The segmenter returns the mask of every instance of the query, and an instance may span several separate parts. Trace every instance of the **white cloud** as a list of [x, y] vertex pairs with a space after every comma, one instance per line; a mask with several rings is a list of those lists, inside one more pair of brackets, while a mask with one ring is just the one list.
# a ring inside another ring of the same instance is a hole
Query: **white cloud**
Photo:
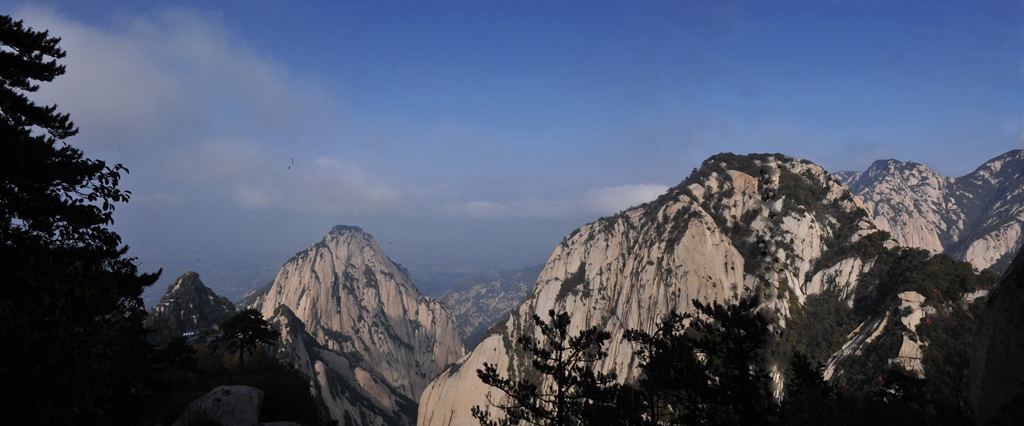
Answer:
[[563, 201], [553, 201], [534, 199], [519, 200], [498, 202], [484, 201], [474, 201], [458, 204], [449, 204], [443, 208], [446, 212], [453, 215], [482, 219], [532, 218], [555, 218], [568, 217], [574, 214], [578, 203]]
[[[229, 203], [241, 208], [328, 213], [371, 213], [430, 210], [460, 217], [483, 218], [559, 218], [612, 213], [656, 197], [666, 187], [655, 185], [629, 185], [591, 190], [581, 199], [460, 200], [458, 188], [474, 186], [474, 182], [455, 181], [438, 186], [431, 178], [453, 176], [444, 164], [449, 155], [499, 158], [508, 148], [503, 140], [455, 123], [438, 123], [431, 138], [443, 152], [436, 157], [414, 159], [436, 167], [419, 170], [415, 176], [428, 179], [402, 182], [403, 166], [391, 158], [410, 155], [410, 150], [393, 148], [362, 157], [345, 157], [373, 142], [375, 134], [352, 130], [343, 106], [311, 79], [298, 76], [276, 60], [256, 52], [213, 15], [181, 9], [164, 10], [144, 18], [127, 18], [105, 28], [88, 25], [44, 8], [28, 6], [17, 13], [33, 28], [48, 28], [52, 34], [62, 38], [67, 74], [44, 86], [39, 96], [42, 102], [59, 104], [61, 111], [69, 112], [82, 131], [71, 143], [83, 148], [87, 155], [126, 165], [133, 171], [124, 182], [140, 201], [180, 204]], [[401, 121], [385, 126], [390, 139], [419, 140], [424, 135], [404, 128]], [[469, 160], [461, 179], [496, 171]], [[358, 161], [375, 156], [390, 158], [373, 164]]]
[[[67, 51], [65, 75], [44, 86], [38, 96], [45, 103], [58, 103], [61, 111], [68, 112], [82, 131], [70, 142], [84, 149], [88, 155], [127, 165], [131, 170], [131, 188], [139, 200], [169, 203], [202, 202], [195, 193], [203, 193], [215, 200], [230, 200], [242, 208], [316, 212], [373, 212], [400, 208], [400, 191], [354, 161], [304, 150], [304, 144], [344, 137], [336, 123], [346, 123], [345, 116], [324, 119], [323, 113], [344, 110], [314, 82], [298, 78], [272, 58], [260, 56], [234, 35], [214, 16], [181, 9], [164, 10], [150, 19], [126, 19], [108, 28], [88, 26], [48, 9], [29, 6], [17, 13], [33, 28], [47, 28], [51, 34], [62, 38], [61, 47]], [[165, 197], [168, 186], [190, 197]]]
[[473, 201], [465, 203], [448, 205], [445, 210], [450, 214], [475, 218], [499, 219], [504, 218], [560, 218], [593, 215], [591, 214], [609, 215], [652, 200], [667, 191], [668, 186], [653, 184], [639, 184], [635, 185], [624, 185], [588, 190], [580, 200], [546, 200], [532, 199], [497, 202], [491, 201]]
[[323, 212], [349, 211], [368, 212], [398, 209], [401, 205], [401, 195], [398, 189], [366, 172], [357, 163], [326, 157], [319, 157], [311, 164], [299, 167], [294, 176], [286, 176], [280, 180], [294, 190], [286, 192], [283, 208]]
[[668, 186], [652, 184], [638, 184], [616, 186], [587, 191], [582, 200], [583, 207], [588, 211], [601, 214], [612, 214], [655, 199], [668, 190]]
[[131, 201], [134, 203], [140, 203], [158, 205], [176, 205], [183, 204], [185, 201], [184, 197], [180, 194], [176, 193], [165, 193], [161, 192], [159, 193], [145, 194], [141, 196], [132, 196]]
[[328, 213], [339, 212], [362, 212], [392, 211], [401, 207], [401, 191], [396, 187], [368, 173], [358, 163], [325, 156], [309, 160], [295, 159], [269, 155], [258, 147], [250, 143], [235, 141], [207, 143], [188, 173], [197, 184], [216, 181], [229, 183], [232, 197], [238, 205], [247, 208], [264, 209], [273, 208], [290, 211]]
[[509, 216], [512, 212], [510, 206], [499, 203], [484, 201], [473, 201], [457, 206], [453, 209], [452, 213], [466, 213], [469, 217], [480, 218], [497, 218]]
[[281, 201], [280, 195], [274, 190], [270, 188], [259, 188], [245, 184], [238, 184], [235, 188], [233, 195], [238, 204], [244, 207], [250, 208], [263, 209], [273, 207]]

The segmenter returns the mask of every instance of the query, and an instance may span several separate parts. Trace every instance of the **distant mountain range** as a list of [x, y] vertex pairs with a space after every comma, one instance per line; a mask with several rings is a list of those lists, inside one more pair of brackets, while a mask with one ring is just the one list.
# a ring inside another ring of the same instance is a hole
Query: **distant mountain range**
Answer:
[[[918, 377], [929, 376], [926, 354], [947, 350], [948, 341], [966, 341], [963, 335], [941, 341], [917, 328], [926, 319], [942, 324], [986, 295], [996, 275], [972, 270], [1005, 268], [1022, 243], [1024, 151], [1010, 151], [961, 178], [946, 178], [919, 164], [882, 159], [862, 173], [846, 172], [833, 176], [813, 163], [776, 154], [713, 156], [685, 180], [655, 200], [581, 227], [562, 239], [546, 265], [507, 271], [467, 281], [434, 300], [421, 296], [405, 269], [391, 261], [372, 237], [357, 227], [339, 226], [285, 263], [272, 283], [245, 296], [239, 306], [261, 309], [281, 333], [278, 353], [310, 379], [312, 389], [341, 424], [450, 425], [478, 424], [470, 415], [472, 405], [487, 406], [488, 389], [475, 374], [486, 362], [513, 376], [527, 374], [529, 364], [513, 346], [519, 336], [537, 333], [527, 319], [553, 309], [571, 314], [570, 332], [597, 325], [612, 334], [607, 357], [596, 368], [616, 372], [622, 380], [633, 380], [638, 372], [634, 348], [622, 338], [627, 329], [652, 330], [667, 312], [691, 312], [693, 301], [731, 303], [747, 295], [758, 295], [782, 348], [809, 352], [832, 382], [855, 387], [898, 365]], [[208, 327], [235, 309], [204, 287], [195, 273], [186, 273], [171, 286], [151, 318], [171, 336], [188, 329]], [[968, 260], [971, 264], [899, 246], [922, 248]], [[463, 341], [475, 347], [467, 354]]]
[[518, 269], [498, 272], [491, 275], [472, 278], [462, 284], [443, 293], [438, 299], [453, 312], [463, 340], [470, 348], [476, 345], [490, 328], [506, 318], [512, 310], [520, 305], [532, 289], [544, 265], [537, 265]]
[[922, 164], [892, 160], [878, 160], [864, 172], [842, 172], [835, 175], [860, 198], [880, 229], [890, 232], [895, 240], [903, 245], [924, 248], [937, 253], [947, 253], [957, 258], [967, 260], [979, 270], [990, 269], [999, 272], [1005, 270], [1024, 240], [1024, 150], [1013, 150], [988, 161], [969, 174], [958, 178], [945, 177]]

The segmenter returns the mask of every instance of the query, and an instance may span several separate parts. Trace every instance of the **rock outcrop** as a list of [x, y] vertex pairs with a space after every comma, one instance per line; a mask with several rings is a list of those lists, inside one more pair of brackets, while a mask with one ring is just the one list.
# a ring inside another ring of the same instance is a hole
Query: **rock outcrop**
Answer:
[[653, 330], [662, 317], [670, 311], [689, 312], [693, 301], [730, 303], [751, 292], [761, 292], [764, 312], [777, 320], [773, 327], [783, 328], [791, 304], [827, 288], [843, 288], [846, 293], [852, 292], [857, 274], [870, 260], [847, 261], [851, 244], [877, 231], [867, 214], [841, 184], [816, 165], [776, 154], [743, 156], [720, 154], [705, 161], [699, 170], [655, 201], [581, 227], [560, 242], [541, 273], [533, 292], [496, 333], [488, 336], [465, 358], [447, 370], [426, 388], [420, 401], [419, 425], [472, 425], [471, 407], [486, 407], [489, 390], [475, 374], [487, 362], [514, 376], [525, 372], [526, 362], [513, 348], [517, 335], [536, 332], [529, 320], [534, 313], [543, 317], [551, 309], [570, 313], [570, 335], [595, 325], [611, 333], [606, 357], [596, 369], [617, 372], [619, 380], [633, 380], [637, 373], [634, 349], [623, 337], [627, 329]]
[[899, 306], [902, 315], [900, 319], [907, 332], [902, 333], [902, 341], [898, 355], [889, 361], [898, 364], [909, 373], [918, 378], [925, 378], [925, 370], [922, 362], [923, 354], [922, 345], [916, 333], [917, 325], [928, 315], [935, 315], [935, 309], [923, 305], [926, 297], [914, 291], [905, 291], [897, 295], [901, 302]]
[[167, 289], [165, 294], [154, 308], [150, 310], [146, 322], [147, 327], [154, 330], [150, 339], [157, 344], [166, 344], [171, 338], [179, 336], [195, 337], [199, 336], [199, 331], [212, 328], [235, 313], [236, 307], [225, 297], [219, 296], [206, 286], [201, 280], [198, 273], [190, 271], [177, 278]]
[[214, 424], [238, 426], [257, 426], [264, 395], [262, 390], [248, 386], [218, 386], [206, 394], [190, 403], [178, 421], [173, 426], [185, 426], [199, 424]]
[[836, 174], [862, 201], [880, 229], [890, 232], [895, 240], [905, 246], [924, 248], [936, 253], [943, 252], [968, 261], [980, 270], [991, 268], [998, 272], [1006, 268], [1020, 246], [1024, 241], [1024, 150], [1014, 150], [990, 160], [969, 174], [958, 178], [945, 177], [921, 164], [891, 160], [878, 160], [865, 172], [844, 172]]
[[455, 316], [463, 341], [470, 346], [475, 346], [492, 326], [504, 321], [512, 310], [518, 307], [527, 297], [535, 284], [543, 265], [539, 265], [519, 269], [499, 272], [489, 276], [472, 278], [458, 287], [448, 290], [438, 298]]
[[1017, 255], [1001, 281], [990, 294], [984, 310], [979, 320], [973, 344], [970, 368], [968, 402], [977, 425], [1015, 424], [1024, 418], [1024, 253]]
[[266, 293], [255, 298], [253, 304], [278, 327], [282, 334], [279, 352], [311, 380], [314, 392], [325, 402], [333, 418], [344, 424], [411, 424], [415, 422], [416, 402], [427, 383], [447, 366], [462, 357], [465, 352], [452, 315], [441, 303], [421, 296], [405, 270], [390, 260], [370, 235], [355, 227], [337, 226], [321, 241], [299, 253], [285, 264]]

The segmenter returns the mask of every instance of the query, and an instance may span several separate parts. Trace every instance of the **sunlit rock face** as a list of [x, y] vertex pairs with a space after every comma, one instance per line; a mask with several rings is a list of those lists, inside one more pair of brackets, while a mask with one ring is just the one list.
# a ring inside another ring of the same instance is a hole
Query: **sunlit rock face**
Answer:
[[344, 424], [411, 424], [415, 422], [416, 402], [427, 383], [447, 366], [465, 354], [452, 314], [438, 302], [421, 296], [405, 270], [390, 260], [370, 235], [355, 227], [337, 226], [321, 241], [299, 253], [284, 265], [266, 294], [259, 296], [254, 304], [280, 328], [283, 344], [278, 350], [311, 379], [314, 392], [327, 403], [333, 418]]
[[844, 172], [837, 175], [863, 202], [878, 227], [891, 233], [894, 239], [902, 245], [927, 249], [933, 252], [944, 252], [968, 261], [978, 269], [1004, 270], [1024, 240], [1024, 150], [1014, 150], [988, 161], [970, 174], [957, 178], [945, 177], [921, 164], [891, 160], [879, 160], [863, 173]]
[[992, 291], [978, 324], [973, 344], [969, 378], [968, 402], [977, 425], [1018, 424], [1024, 416], [1024, 329], [1024, 255], [1018, 254], [999, 285]]
[[565, 311], [571, 316], [570, 335], [594, 325], [611, 332], [607, 358], [597, 368], [603, 371], [616, 371], [620, 380], [633, 380], [638, 373], [633, 346], [623, 338], [626, 329], [652, 330], [666, 313], [692, 311], [692, 300], [729, 303], [755, 291], [763, 294], [762, 310], [776, 321], [773, 327], [783, 328], [791, 304], [833, 287], [844, 298], [851, 297], [859, 272], [870, 266], [870, 259], [826, 261], [823, 256], [830, 248], [846, 246], [878, 230], [848, 190], [817, 165], [776, 154], [741, 156], [722, 154], [709, 159], [685, 181], [652, 202], [584, 226], [568, 235], [554, 250], [529, 297], [502, 326], [495, 329], [470, 354], [429, 384], [420, 401], [418, 420], [419, 425], [469, 425], [478, 423], [470, 416], [473, 405], [487, 406], [487, 395], [499, 397], [479, 380], [475, 372], [488, 362], [515, 376], [526, 369], [526, 361], [514, 349], [514, 340], [523, 333], [537, 333], [530, 320], [534, 313], [546, 319], [548, 310]]

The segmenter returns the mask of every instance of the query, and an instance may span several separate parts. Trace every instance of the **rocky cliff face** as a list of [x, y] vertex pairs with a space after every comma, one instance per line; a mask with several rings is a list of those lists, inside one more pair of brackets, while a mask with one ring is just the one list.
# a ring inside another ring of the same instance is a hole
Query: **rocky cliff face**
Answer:
[[518, 307], [527, 297], [535, 284], [543, 265], [538, 265], [519, 269], [499, 272], [489, 276], [470, 279], [457, 288], [450, 289], [440, 296], [439, 300], [455, 314], [460, 332], [467, 345], [474, 346], [479, 342], [486, 331], [500, 321], [504, 321], [512, 310]]
[[754, 291], [762, 293], [765, 312], [775, 318], [774, 328], [783, 329], [791, 305], [831, 287], [852, 301], [857, 274], [871, 260], [867, 253], [857, 253], [852, 244], [877, 231], [867, 214], [841, 184], [816, 165], [778, 155], [739, 156], [724, 153], [706, 160], [699, 170], [657, 200], [579, 228], [561, 242], [542, 271], [531, 295], [494, 334], [489, 335], [464, 359], [431, 383], [420, 400], [419, 425], [472, 425], [471, 409], [474, 405], [487, 406], [488, 389], [475, 375], [485, 362], [497, 364], [497, 369], [517, 376], [527, 364], [512, 344], [521, 333], [536, 333], [528, 320], [534, 313], [545, 318], [549, 308], [571, 314], [570, 335], [595, 325], [611, 332], [607, 357], [597, 369], [617, 372], [620, 380], [632, 380], [637, 373], [633, 347], [622, 338], [627, 328], [652, 331], [660, 319], [669, 311], [686, 312], [692, 309], [691, 300], [728, 303]]
[[775, 349], [816, 354], [814, 361], [827, 365], [826, 376], [845, 388], [870, 389], [874, 379], [900, 367], [919, 377], [928, 377], [926, 352], [953, 353], [950, 346], [970, 339], [961, 331], [973, 328], [955, 321], [970, 321], [969, 305], [991, 285], [993, 274], [975, 274], [969, 264], [944, 255], [932, 256], [925, 250], [902, 248], [876, 226], [859, 200], [837, 180], [816, 165], [777, 154], [741, 156], [724, 153], [707, 159], [700, 168], [657, 200], [581, 227], [562, 240], [544, 267], [529, 298], [467, 356], [434, 380], [421, 396], [418, 419], [420, 425], [476, 425], [470, 411], [473, 406], [488, 407], [488, 394], [500, 402], [502, 395], [482, 384], [475, 373], [487, 362], [513, 378], [532, 375], [525, 354], [514, 343], [519, 336], [538, 333], [528, 318], [564, 311], [571, 315], [570, 336], [594, 325], [609, 332], [608, 357], [594, 367], [600, 371], [615, 371], [620, 381], [633, 381], [638, 374], [635, 348], [622, 337], [629, 328], [651, 332], [666, 312], [690, 313], [693, 300], [730, 304], [749, 294], [759, 295], [760, 311], [770, 319], [769, 332], [779, 337]]
[[945, 177], [920, 164], [893, 160], [879, 160], [863, 173], [845, 172], [836, 174], [863, 202], [880, 229], [890, 232], [895, 240], [907, 246], [924, 248], [936, 253], [943, 252], [968, 261], [980, 270], [991, 268], [998, 272], [1006, 268], [1024, 239], [1024, 150], [1014, 150], [988, 161], [970, 174], [957, 178]]
[[265, 297], [273, 285], [274, 281], [271, 281], [263, 286], [251, 290], [245, 293], [238, 302], [236, 306], [239, 310], [242, 310], [250, 308], [254, 308], [262, 304]]
[[993, 290], [979, 321], [973, 344], [970, 368], [968, 401], [977, 425], [1000, 424], [1015, 424], [1024, 416], [1024, 360], [1021, 356], [1024, 352], [1024, 253], [1018, 254], [998, 286]]
[[212, 328], [236, 312], [235, 306], [226, 297], [218, 296], [201, 281], [198, 273], [190, 271], [177, 278], [168, 288], [166, 292], [154, 308], [150, 310], [145, 325], [155, 331], [150, 338], [157, 344], [165, 344], [172, 338], [188, 332], [197, 332], [201, 330]]
[[337, 226], [320, 242], [299, 253], [283, 266], [270, 288], [253, 303], [281, 329], [283, 344], [279, 351], [312, 380], [314, 390], [327, 404], [334, 418], [346, 424], [413, 424], [416, 402], [427, 383], [447, 366], [463, 356], [464, 350], [452, 315], [439, 302], [422, 297], [404, 269], [390, 260], [370, 235], [355, 227]]

